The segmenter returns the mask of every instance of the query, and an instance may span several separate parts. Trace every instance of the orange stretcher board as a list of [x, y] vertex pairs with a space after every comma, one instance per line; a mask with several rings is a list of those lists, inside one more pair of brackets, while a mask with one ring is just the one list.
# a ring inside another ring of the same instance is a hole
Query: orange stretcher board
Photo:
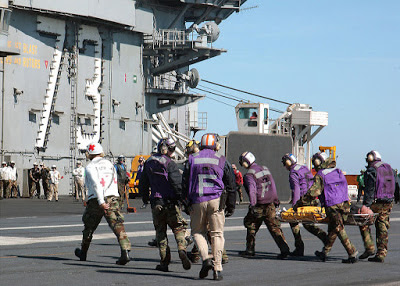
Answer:
[[[291, 208], [285, 211], [282, 211], [277, 214], [277, 218], [282, 222], [313, 223], [328, 223], [329, 221], [325, 213], [325, 209], [320, 207], [314, 206], [308, 206], [304, 207], [299, 207], [296, 212]], [[358, 225], [358, 226], [375, 224], [374, 223], [378, 215], [377, 213], [372, 215], [368, 214], [353, 214], [349, 213], [344, 223], [347, 225]]]

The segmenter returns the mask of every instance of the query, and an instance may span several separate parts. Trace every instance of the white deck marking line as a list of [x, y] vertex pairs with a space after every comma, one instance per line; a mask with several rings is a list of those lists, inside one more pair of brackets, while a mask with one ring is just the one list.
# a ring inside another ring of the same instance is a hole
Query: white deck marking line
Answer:
[[[64, 236], [46, 237], [30, 238], [32, 237], [18, 237], [0, 236], [0, 246], [25, 245], [30, 244], [43, 243], [64, 242], [81, 241], [82, 235], [77, 234], [77, 235]], [[128, 232], [128, 237], [154, 237], [156, 231], [153, 230], [149, 231], [142, 231]], [[110, 232], [105, 234], [96, 234], [95, 232], [93, 239], [96, 240], [109, 239], [116, 238], [114, 234]], [[224, 230], [225, 232], [236, 231], [244, 231], [245, 227], [243, 225], [239, 226], [233, 226], [225, 227]], [[396, 222], [400, 221], [400, 218], [393, 218], [390, 222]], [[286, 223], [281, 225], [282, 228], [289, 228], [289, 224]], [[263, 224], [260, 228], [264, 229], [267, 227]], [[172, 231], [169, 230], [167, 234], [172, 235]]]
[[[32, 229], [44, 229], [59, 228], [78, 227], [83, 227], [83, 222], [82, 224], [78, 224], [60, 225], [49, 225], [37, 226], [17, 227], [8, 227], [0, 228], [0, 231], [9, 230], [22, 230], [27, 229], [25, 230]], [[124, 225], [143, 224], [153, 224], [153, 221], [140, 221], [136, 222], [124, 222]], [[236, 217], [232, 218], [226, 218], [226, 220], [238, 220], [238, 219], [242, 220], [244, 218], [242, 217]], [[108, 224], [106, 223], [100, 223], [99, 226], [108, 226]], [[186, 221], [190, 222], [190, 218]]]

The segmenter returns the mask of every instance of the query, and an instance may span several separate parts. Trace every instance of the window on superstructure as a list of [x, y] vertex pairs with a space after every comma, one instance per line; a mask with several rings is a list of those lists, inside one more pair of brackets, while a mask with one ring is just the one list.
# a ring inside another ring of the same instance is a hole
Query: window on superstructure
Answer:
[[38, 122], [36, 120], [36, 113], [32, 112], [29, 112], [29, 121], [34, 123]]
[[52, 117], [52, 122], [57, 125], [59, 125], [60, 121], [60, 119], [59, 115], [55, 114], [53, 114]]
[[119, 128], [123, 130], [125, 130], [126, 126], [126, 125], [124, 120], [119, 120]]
[[8, 32], [9, 28], [10, 17], [11, 15], [11, 10], [4, 9], [0, 9], [1, 11], [1, 20], [0, 18], [1, 24], [1, 30], [4, 32]]

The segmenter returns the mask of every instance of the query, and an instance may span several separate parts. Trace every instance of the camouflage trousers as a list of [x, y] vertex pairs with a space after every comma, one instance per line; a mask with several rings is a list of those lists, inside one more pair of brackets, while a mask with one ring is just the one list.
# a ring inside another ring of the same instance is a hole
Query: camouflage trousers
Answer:
[[350, 212], [350, 205], [348, 201], [329, 207], [325, 207], [326, 214], [329, 220], [328, 225], [328, 236], [327, 241], [323, 249], [324, 255], [328, 255], [332, 248], [337, 236], [338, 236], [342, 244], [348, 253], [349, 257], [356, 257], [357, 253], [355, 246], [351, 242], [344, 228], [344, 221], [347, 220], [347, 216]]
[[15, 180], [10, 180], [10, 193], [11, 197], [17, 198], [18, 196], [18, 182]]
[[279, 220], [276, 217], [276, 212], [274, 204], [270, 202], [270, 204], [261, 205], [257, 205], [254, 209], [254, 215], [249, 211], [244, 219], [244, 225], [247, 229], [246, 244], [246, 250], [250, 252], [255, 252], [255, 238], [258, 231], [263, 222], [265, 223], [267, 227], [275, 242], [279, 248], [281, 253], [289, 253], [289, 248], [281, 228]]
[[156, 239], [159, 249], [159, 253], [161, 260], [160, 265], [169, 265], [171, 258], [170, 249], [168, 245], [167, 226], [171, 228], [178, 246], [178, 250], [186, 250], [187, 247], [186, 234], [187, 223], [184, 219], [178, 206], [173, 204], [169, 204], [164, 206], [158, 205], [154, 205], [152, 208], [153, 223], [156, 231]]
[[50, 183], [48, 179], [42, 179], [42, 185], [45, 198], [46, 199], [48, 198], [50, 190]]
[[[295, 241], [295, 245], [296, 251], [303, 252], [304, 252], [304, 243], [302, 240], [301, 236], [299, 223], [290, 223], [290, 225]], [[312, 223], [303, 223], [303, 227], [309, 232], [320, 239], [323, 242], [324, 246], [327, 240], [327, 233]]]
[[[383, 258], [387, 256], [388, 238], [388, 231], [390, 226], [389, 217], [391, 210], [393, 206], [393, 203], [373, 203], [371, 206], [371, 210], [375, 213], [379, 213], [379, 214], [375, 222], [377, 251], [376, 256]], [[360, 230], [366, 251], [375, 252], [374, 242], [371, 235], [371, 230], [368, 224], [364, 226], [360, 226]]]
[[32, 198], [35, 194], [35, 190], [36, 192], [36, 194], [39, 198], [40, 196], [40, 186], [39, 181], [37, 182], [32, 182], [34, 181], [30, 182], [29, 183], [29, 197]]
[[125, 195], [125, 191], [126, 185], [123, 183], [118, 182], [118, 190], [119, 196], [118, 200], [121, 211], [124, 207]]
[[10, 198], [11, 196], [11, 180], [3, 180], [3, 197], [6, 198]]
[[93, 235], [99, 224], [104, 216], [109, 226], [117, 238], [119, 243], [122, 250], [131, 250], [131, 244], [127, 235], [123, 224], [124, 220], [124, 217], [120, 211], [118, 202], [117, 197], [111, 196], [105, 198], [105, 202], [109, 204], [109, 209], [105, 211], [101, 209], [98, 203], [97, 199], [92, 199], [88, 201], [86, 208], [82, 217], [82, 220], [84, 224], [83, 236], [82, 241], [82, 250], [85, 251], [89, 248]]

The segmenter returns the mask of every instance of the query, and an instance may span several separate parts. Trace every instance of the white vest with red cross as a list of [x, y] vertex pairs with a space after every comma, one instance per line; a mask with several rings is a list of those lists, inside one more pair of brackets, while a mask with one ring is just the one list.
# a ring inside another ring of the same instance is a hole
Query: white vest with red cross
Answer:
[[117, 182], [117, 176], [116, 171], [112, 163], [108, 160], [101, 157], [96, 157], [86, 166], [85, 171], [85, 183], [88, 190], [88, 200], [95, 198], [97, 198], [99, 205], [105, 202], [105, 197], [114, 196], [119, 197]]

